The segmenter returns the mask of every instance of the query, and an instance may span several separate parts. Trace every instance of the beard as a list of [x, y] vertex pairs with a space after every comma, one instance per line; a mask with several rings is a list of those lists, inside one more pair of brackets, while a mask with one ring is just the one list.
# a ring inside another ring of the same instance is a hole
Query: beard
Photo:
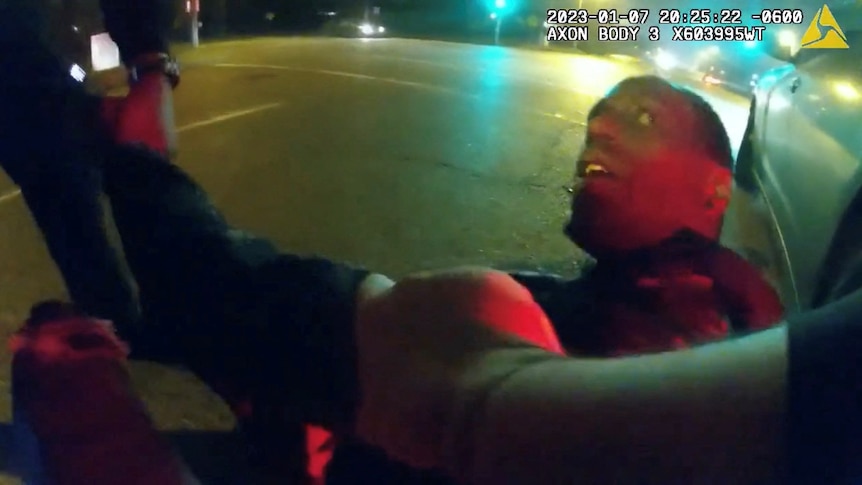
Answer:
[[595, 258], [610, 257], [657, 244], [669, 237], [680, 228], [679, 221], [674, 217], [668, 217], [664, 210], [652, 204], [654, 197], [635, 197], [632, 188], [626, 184], [619, 185], [615, 182], [613, 186], [595, 187], [583, 186], [573, 193], [570, 216], [562, 229], [568, 239]]
[[591, 255], [596, 256], [596, 252], [602, 252], [603, 244], [595, 239], [602, 232], [596, 225], [595, 216], [602, 212], [602, 203], [585, 192], [585, 183], [584, 179], [578, 179], [572, 188], [572, 195], [569, 216], [563, 227], [563, 233], [569, 240]]

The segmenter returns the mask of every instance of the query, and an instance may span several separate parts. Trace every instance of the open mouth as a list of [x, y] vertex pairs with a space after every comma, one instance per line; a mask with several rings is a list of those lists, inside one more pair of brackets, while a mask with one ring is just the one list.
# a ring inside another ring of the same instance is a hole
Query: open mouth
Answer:
[[579, 164], [579, 176], [584, 178], [603, 177], [612, 176], [612, 174], [604, 164], [595, 162], [581, 161]]

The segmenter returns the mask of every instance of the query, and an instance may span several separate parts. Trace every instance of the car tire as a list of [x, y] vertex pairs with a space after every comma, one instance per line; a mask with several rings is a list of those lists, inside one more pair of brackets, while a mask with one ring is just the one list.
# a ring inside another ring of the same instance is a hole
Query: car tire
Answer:
[[812, 303], [815, 308], [837, 300], [857, 290], [862, 288], [862, 194], [857, 194], [856, 198], [848, 209], [836, 233], [826, 259], [822, 267], [820, 279]]
[[758, 157], [755, 146], [754, 139], [754, 105], [752, 104], [750, 111], [746, 128], [738, 152], [734, 165], [733, 172], [734, 179], [738, 187], [748, 192], [755, 192], [757, 188], [757, 183], [754, 165], [755, 161]]

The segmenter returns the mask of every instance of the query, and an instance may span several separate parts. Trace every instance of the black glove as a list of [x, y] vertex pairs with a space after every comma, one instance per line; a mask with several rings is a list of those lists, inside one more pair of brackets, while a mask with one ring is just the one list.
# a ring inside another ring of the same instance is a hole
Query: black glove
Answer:
[[123, 63], [129, 65], [140, 55], [150, 53], [169, 53], [168, 37], [171, 29], [175, 12], [172, 0], [99, 0], [104, 19], [105, 26], [112, 39], [118, 45]]

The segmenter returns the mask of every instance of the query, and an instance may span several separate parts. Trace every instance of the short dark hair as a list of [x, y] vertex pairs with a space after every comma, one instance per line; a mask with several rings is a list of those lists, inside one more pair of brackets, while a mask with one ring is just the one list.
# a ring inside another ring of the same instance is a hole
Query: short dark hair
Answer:
[[700, 135], [691, 140], [695, 148], [699, 149], [712, 160], [726, 168], [732, 168], [734, 162], [732, 149], [728, 134], [722, 121], [708, 101], [690, 89], [672, 82], [660, 76], [654, 75], [643, 75], [626, 78], [613, 88], [611, 92], [626, 84], [646, 84], [655, 86], [659, 85], [668, 87], [679, 94], [688, 102], [692, 109], [695, 124], [693, 132]]
[[696, 132], [702, 134], [695, 142], [701, 146], [705, 154], [723, 167], [732, 168], [734, 162], [731, 144], [727, 131], [721, 119], [710, 104], [701, 96], [690, 90], [682, 87], [674, 86], [691, 104], [696, 120]]

